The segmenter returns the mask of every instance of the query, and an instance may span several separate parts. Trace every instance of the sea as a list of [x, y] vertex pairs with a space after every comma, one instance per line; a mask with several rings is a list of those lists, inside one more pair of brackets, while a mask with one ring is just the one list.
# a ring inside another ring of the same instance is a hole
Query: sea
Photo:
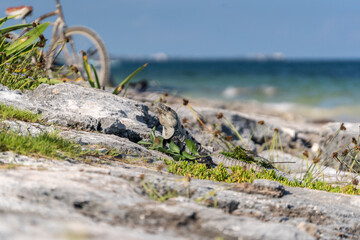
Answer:
[[150, 64], [133, 78], [132, 82], [147, 81], [149, 90], [169, 93], [189, 98], [199, 98], [228, 101], [255, 102], [266, 104], [277, 109], [296, 111], [300, 114], [316, 114], [315, 118], [327, 118], [339, 121], [360, 122], [360, 60], [261, 60], [233, 59], [170, 59], [162, 61], [157, 61], [149, 59], [120, 59], [112, 61], [112, 84], [117, 85], [127, 76], [146, 62]]

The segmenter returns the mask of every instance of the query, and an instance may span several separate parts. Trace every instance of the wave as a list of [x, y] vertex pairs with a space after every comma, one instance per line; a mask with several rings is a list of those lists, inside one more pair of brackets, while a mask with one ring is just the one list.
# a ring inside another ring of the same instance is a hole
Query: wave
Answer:
[[275, 96], [278, 92], [278, 90], [275, 86], [271, 86], [261, 85], [260, 86], [252, 87], [232, 87], [232, 86], [225, 88], [225, 89], [222, 93], [223, 97], [228, 98], [235, 98], [242, 95], [262, 95], [267, 97], [271, 97]]

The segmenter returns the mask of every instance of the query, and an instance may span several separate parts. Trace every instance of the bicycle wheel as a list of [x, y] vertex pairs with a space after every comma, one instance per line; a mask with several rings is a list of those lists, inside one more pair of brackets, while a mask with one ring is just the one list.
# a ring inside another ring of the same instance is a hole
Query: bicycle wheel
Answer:
[[[76, 80], [79, 75], [69, 70], [70, 69], [64, 70], [63, 66], [74, 66], [79, 70], [83, 79], [87, 80], [87, 76], [83, 64], [83, 60], [81, 51], [83, 51], [87, 54], [88, 63], [95, 67], [101, 87], [103, 87], [108, 83], [110, 74], [109, 59], [104, 43], [98, 35], [92, 30], [86, 27], [78, 26], [70, 27], [65, 30], [64, 35], [68, 42], [59, 37], [53, 43], [53, 44], [49, 49], [49, 53], [47, 59], [47, 67], [66, 78], [72, 80]], [[93, 71], [92, 72], [93, 79], [95, 78]]]

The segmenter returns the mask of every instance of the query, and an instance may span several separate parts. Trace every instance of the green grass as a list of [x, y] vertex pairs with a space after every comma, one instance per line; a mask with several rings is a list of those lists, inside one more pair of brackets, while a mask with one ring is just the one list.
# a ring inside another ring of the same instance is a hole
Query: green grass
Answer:
[[252, 170], [245, 170], [239, 166], [231, 168], [231, 173], [228, 172], [226, 168], [220, 165], [215, 168], [209, 168], [204, 164], [198, 164], [197, 162], [179, 161], [177, 162], [169, 160], [164, 160], [168, 168], [168, 172], [179, 175], [184, 176], [189, 176], [193, 178], [208, 180], [211, 180], [219, 182], [234, 183], [244, 183], [242, 182], [252, 183], [256, 179], [266, 179], [276, 181], [286, 186], [306, 188], [319, 190], [336, 193], [342, 193], [356, 195], [360, 195], [360, 190], [355, 187], [356, 186], [350, 184], [344, 187], [336, 186], [325, 182], [319, 181], [306, 182], [306, 181], [301, 182], [297, 181], [291, 181], [281, 176], [277, 176], [275, 170], [266, 170], [257, 173]]
[[41, 114], [35, 114], [29, 111], [25, 110], [21, 110], [11, 106], [8, 106], [4, 104], [0, 104], [0, 119], [5, 119], [14, 120], [14, 119], [23, 121], [28, 122], [41, 122], [42, 118]]
[[83, 154], [79, 146], [69, 141], [63, 139], [59, 137], [54, 133], [44, 133], [34, 137], [27, 135], [20, 135], [16, 133], [9, 131], [2, 131], [0, 134], [0, 151], [11, 151], [15, 152], [19, 154], [36, 156], [43, 157], [51, 157], [61, 159], [68, 157], [77, 157]]
[[144, 190], [149, 196], [152, 199], [161, 202], [163, 202], [171, 198], [175, 197], [179, 195], [176, 190], [168, 189], [167, 189], [165, 193], [162, 194], [158, 191], [156, 189], [154, 185], [144, 180], [143, 182], [142, 180], [142, 186]]

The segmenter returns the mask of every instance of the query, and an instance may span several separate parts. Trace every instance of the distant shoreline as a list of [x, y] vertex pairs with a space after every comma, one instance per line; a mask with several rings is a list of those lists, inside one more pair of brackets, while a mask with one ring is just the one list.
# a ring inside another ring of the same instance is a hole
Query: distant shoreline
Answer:
[[[299, 105], [291, 103], [265, 103], [254, 101], [231, 101], [217, 100], [206, 98], [186, 97], [195, 108], [200, 107], [205, 107], [236, 111], [251, 115], [262, 116], [265, 118], [268, 116], [277, 117], [289, 122], [307, 122], [321, 125], [330, 122], [353, 122], [355, 123], [360, 122], [360, 105], [351, 109], [344, 107], [333, 108], [333, 109], [320, 108], [309, 106]], [[153, 102], [158, 100], [163, 97], [163, 92], [157, 92], [147, 91], [139, 93], [133, 89], [129, 89], [126, 96], [132, 99], [150, 104]], [[170, 95], [165, 98], [167, 103], [171, 105], [182, 105], [183, 96], [175, 95]], [[354, 115], [347, 115], [352, 112]]]
[[[223, 101], [231, 105], [232, 102], [240, 102], [244, 105], [264, 105], [263, 109], [272, 108], [277, 109], [282, 112], [292, 111], [296, 114], [302, 115], [306, 118], [317, 119], [332, 119], [340, 121], [360, 121], [360, 70], [360, 61], [329, 61], [297, 61], [287, 60], [281, 61], [219, 60], [179, 60], [169, 59], [165, 61], [151, 61], [147, 68], [140, 72], [132, 82], [145, 81], [147, 90], [154, 92], [166, 92], [173, 95], [179, 95], [188, 97]], [[112, 65], [112, 76], [114, 85], [118, 85], [125, 77], [136, 69], [145, 61], [137, 60], [121, 61]]]

